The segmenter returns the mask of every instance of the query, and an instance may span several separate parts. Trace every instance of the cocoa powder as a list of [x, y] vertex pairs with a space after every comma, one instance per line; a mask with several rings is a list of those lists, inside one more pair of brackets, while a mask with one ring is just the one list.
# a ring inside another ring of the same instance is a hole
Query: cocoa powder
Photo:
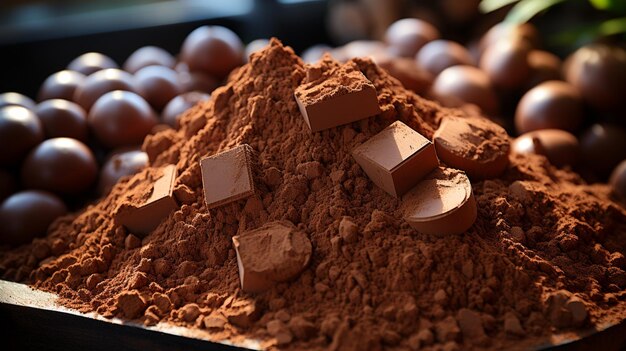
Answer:
[[[142, 146], [150, 158], [150, 167], [118, 183], [108, 195], [80, 212], [55, 221], [47, 236], [15, 249], [3, 248], [0, 252], [0, 272], [5, 279], [28, 282], [37, 288], [57, 293], [65, 305], [84, 311], [96, 311], [104, 316], [136, 319], [148, 325], [164, 322], [208, 331], [215, 340], [227, 339], [236, 342], [251, 338], [262, 340], [262, 346], [283, 349], [373, 350], [386, 348], [481, 349], [526, 348], [548, 342], [553, 333], [619, 322], [626, 316], [626, 210], [610, 200], [608, 186], [585, 184], [577, 174], [552, 167], [543, 156], [513, 155], [505, 173], [497, 179], [472, 182], [478, 208], [478, 220], [468, 232], [460, 236], [433, 237], [415, 232], [401, 219], [400, 202], [373, 184], [353, 159], [349, 151], [398, 119], [430, 139], [443, 116], [465, 116], [460, 110], [445, 109], [410, 92], [370, 61], [356, 58], [353, 63], [375, 85], [381, 110], [379, 116], [312, 134], [300, 114], [293, 93], [307, 73], [301, 59], [275, 39], [265, 50], [252, 55], [250, 63], [232, 73], [226, 86], [217, 89], [210, 99], [182, 115], [180, 131], [167, 130], [148, 137]], [[313, 250], [309, 265], [295, 280], [279, 283], [262, 293], [248, 294], [241, 292], [232, 237], [272, 221], [290, 221], [309, 237]], [[203, 195], [199, 159], [244, 143], [256, 151], [259, 180], [255, 196], [207, 211]], [[134, 197], [153, 176], [155, 168], [174, 163], [178, 171], [174, 193], [182, 206], [141, 241], [113, 222], [114, 210]]]

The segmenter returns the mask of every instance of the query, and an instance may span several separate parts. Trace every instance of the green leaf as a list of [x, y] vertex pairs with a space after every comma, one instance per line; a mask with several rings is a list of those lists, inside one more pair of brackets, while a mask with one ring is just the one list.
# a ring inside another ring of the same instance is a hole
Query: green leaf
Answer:
[[515, 2], [517, 2], [520, 0], [482, 0], [479, 5], [479, 8], [482, 13], [488, 13], [499, 9]]
[[617, 34], [622, 33], [626, 33], [626, 17], [621, 17], [623, 18], [618, 18], [604, 21], [598, 26], [597, 33], [601, 36], [608, 36]]
[[597, 9], [601, 10], [605, 10], [609, 8], [611, 4], [611, 0], [589, 0], [590, 3]]
[[526, 22], [532, 18], [539, 13], [547, 9], [560, 3], [566, 0], [522, 0], [513, 7], [509, 12], [505, 20], [506, 22], [513, 23], [517, 23], [517, 24]]

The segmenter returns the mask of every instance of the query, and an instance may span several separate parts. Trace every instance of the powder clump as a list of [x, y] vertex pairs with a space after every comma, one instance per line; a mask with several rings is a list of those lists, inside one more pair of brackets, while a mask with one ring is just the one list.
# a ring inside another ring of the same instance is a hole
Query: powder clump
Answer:
[[[465, 117], [463, 111], [443, 108], [408, 91], [367, 58], [350, 61], [375, 87], [380, 111], [379, 115], [312, 134], [299, 111], [293, 92], [307, 76], [304, 63], [290, 50], [274, 39], [264, 51], [252, 55], [250, 63], [233, 72], [226, 85], [215, 90], [210, 101], [202, 102], [180, 118], [181, 129], [153, 134], [143, 143], [150, 156], [150, 166], [117, 184], [108, 195], [74, 215], [62, 217], [52, 225], [47, 236], [21, 248], [0, 248], [0, 273], [4, 279], [28, 282], [37, 288], [57, 293], [64, 305], [110, 317], [119, 316], [151, 325], [160, 322], [202, 329], [213, 339], [240, 344], [252, 338], [273, 349], [350, 350], [427, 347], [450, 348], [530, 348], [547, 343], [556, 332], [620, 322], [626, 314], [625, 292], [626, 210], [610, 200], [608, 186], [587, 184], [575, 173], [554, 168], [542, 155], [511, 155], [509, 167], [497, 178], [471, 183], [479, 212], [476, 222], [465, 234], [441, 237], [419, 234], [403, 220], [399, 201], [373, 184], [352, 157], [350, 151], [398, 119], [431, 140], [443, 116]], [[241, 291], [233, 237], [275, 221], [290, 221], [311, 241], [312, 251], [308, 266], [293, 280], [274, 285], [262, 293], [250, 294]], [[113, 212], [152, 178], [151, 171], [168, 164], [175, 164], [178, 171], [174, 193], [186, 200], [138, 245], [126, 245], [127, 231], [113, 221]], [[248, 143], [257, 153], [258, 188], [253, 197], [209, 210], [205, 205], [199, 159]], [[567, 290], [564, 308], [553, 314], [549, 296]], [[480, 330], [468, 327], [467, 320], [474, 320], [477, 313], [490, 344], [482, 347]], [[319, 166], [299, 166], [318, 161]]]

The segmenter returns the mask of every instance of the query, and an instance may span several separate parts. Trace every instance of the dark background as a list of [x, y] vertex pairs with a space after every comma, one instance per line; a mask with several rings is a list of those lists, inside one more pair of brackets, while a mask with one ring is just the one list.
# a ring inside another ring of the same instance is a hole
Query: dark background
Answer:
[[198, 0], [180, 1], [151, 0], [115, 1], [93, 0], [89, 1], [53, 1], [45, 4], [10, 2], [0, 6], [0, 88], [0, 92], [13, 91], [22, 93], [32, 98], [36, 97], [39, 86], [49, 75], [65, 68], [72, 59], [86, 52], [97, 51], [109, 56], [121, 65], [134, 50], [146, 45], [160, 46], [173, 54], [177, 54], [185, 37], [194, 29], [205, 24], [223, 25], [235, 31], [245, 43], [260, 38], [278, 37], [286, 44], [291, 46], [298, 52], [314, 44], [329, 42], [324, 23], [328, 6], [326, 1], [320, 0], [298, 1], [258, 0]]

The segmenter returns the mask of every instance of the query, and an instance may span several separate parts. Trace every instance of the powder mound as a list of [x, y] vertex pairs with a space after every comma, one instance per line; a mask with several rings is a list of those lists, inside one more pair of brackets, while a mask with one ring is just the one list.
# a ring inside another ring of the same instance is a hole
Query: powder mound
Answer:
[[360, 70], [356, 63], [352, 62], [342, 65], [332, 59], [329, 54], [326, 54], [319, 63], [308, 65], [306, 69], [306, 76], [302, 81], [302, 85], [295, 90], [296, 97], [300, 100], [303, 105], [312, 105], [320, 101], [363, 90], [366, 88], [374, 88], [373, 84], [369, 82]]
[[[67, 306], [112, 317], [134, 318], [147, 324], [166, 322], [191, 328], [202, 328], [214, 339], [236, 342], [251, 338], [260, 340], [263, 346], [276, 349], [343, 350], [431, 348], [529, 348], [548, 342], [555, 331], [583, 328], [621, 321], [626, 315], [626, 210], [609, 200], [609, 187], [585, 184], [577, 174], [553, 168], [543, 156], [512, 154], [508, 168], [497, 178], [472, 183], [479, 214], [475, 223], [465, 234], [437, 237], [417, 233], [402, 218], [400, 202], [373, 184], [352, 157], [350, 151], [398, 119], [431, 140], [443, 116], [465, 117], [462, 111], [443, 108], [410, 92], [368, 59], [354, 59], [351, 64], [375, 86], [381, 113], [374, 117], [312, 134], [299, 111], [293, 92], [306, 77], [306, 67], [293, 51], [274, 39], [266, 49], [252, 55], [250, 62], [232, 73], [227, 84], [215, 90], [210, 101], [200, 103], [181, 117], [181, 130], [160, 132], [145, 139], [143, 148], [150, 156], [150, 167], [116, 184], [111, 193], [78, 213], [56, 220], [45, 237], [16, 249], [0, 248], [0, 273], [3, 278], [28, 282], [38, 288], [55, 292]], [[311, 241], [312, 253], [308, 266], [293, 280], [274, 285], [262, 293], [250, 294], [241, 291], [236, 257], [231, 238], [273, 221], [290, 221]], [[242, 144], [248, 144], [257, 154], [258, 181], [255, 196], [209, 210], [205, 205], [199, 160]], [[167, 216], [151, 234], [126, 246], [127, 230], [114, 223], [113, 212], [153, 178], [151, 171], [167, 164], [176, 164], [177, 174], [173, 192], [182, 206]], [[557, 299], [568, 313], [554, 316], [549, 297], [559, 291], [566, 292], [567, 299]], [[327, 60], [322, 65], [327, 71], [338, 65]], [[471, 323], [481, 318], [482, 331]], [[483, 331], [490, 345], [483, 344]]]
[[[492, 161], [502, 155], [508, 155], [510, 147], [509, 136], [503, 128], [496, 124], [485, 118], [474, 117], [468, 118], [445, 118], [440, 127], [440, 130], [450, 128], [445, 131], [445, 135], [435, 135], [434, 139], [439, 141], [449, 149], [455, 149], [459, 156], [473, 160], [484, 162]], [[459, 145], [465, 146], [461, 149], [457, 149]], [[459, 119], [466, 123], [458, 123]]]

